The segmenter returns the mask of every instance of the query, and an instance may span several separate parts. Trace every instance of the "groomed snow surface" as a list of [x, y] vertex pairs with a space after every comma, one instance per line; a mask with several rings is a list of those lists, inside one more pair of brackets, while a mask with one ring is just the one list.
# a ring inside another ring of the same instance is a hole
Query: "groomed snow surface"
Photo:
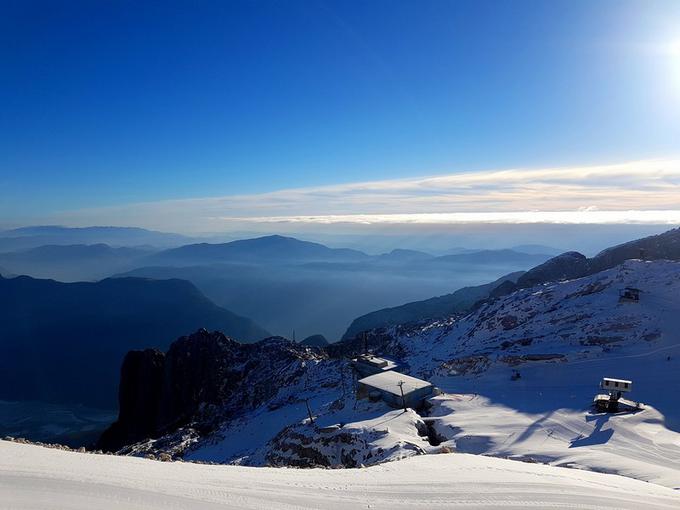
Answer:
[[290, 509], [313, 508], [336, 509], [381, 508], [530, 508], [629, 509], [680, 509], [680, 493], [671, 489], [620, 476], [465, 454], [447, 454], [420, 456], [367, 468], [330, 470], [326, 469], [251, 468], [247, 467], [202, 465], [178, 462], [166, 463], [138, 458], [66, 452], [37, 446], [0, 441], [0, 508], [16, 510], [61, 509], [78, 510], [163, 509]]

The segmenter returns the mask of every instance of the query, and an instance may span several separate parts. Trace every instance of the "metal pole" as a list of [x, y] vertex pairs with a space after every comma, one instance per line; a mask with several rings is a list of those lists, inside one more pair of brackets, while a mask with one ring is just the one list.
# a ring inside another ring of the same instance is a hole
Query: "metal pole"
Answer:
[[309, 404], [308, 399], [305, 399], [305, 401], [309, 417], [311, 424], [314, 424], [314, 421]]
[[400, 388], [402, 400], [402, 403], [404, 411], [407, 411], [403, 389], [404, 381], [400, 381], [397, 383]]

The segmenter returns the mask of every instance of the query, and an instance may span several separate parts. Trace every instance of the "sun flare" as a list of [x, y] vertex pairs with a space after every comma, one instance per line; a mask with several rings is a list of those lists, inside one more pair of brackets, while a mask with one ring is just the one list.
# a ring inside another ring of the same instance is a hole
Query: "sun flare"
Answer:
[[667, 53], [671, 56], [676, 57], [680, 57], [680, 39], [677, 39], [668, 44]]

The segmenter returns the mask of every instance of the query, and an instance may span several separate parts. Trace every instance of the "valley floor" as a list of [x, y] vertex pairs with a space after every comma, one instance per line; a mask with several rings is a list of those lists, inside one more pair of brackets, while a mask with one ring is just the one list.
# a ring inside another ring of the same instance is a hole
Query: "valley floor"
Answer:
[[425, 455], [367, 468], [331, 470], [321, 469], [259, 468], [158, 462], [139, 458], [75, 453], [22, 444], [0, 441], [0, 500], [2, 508], [29, 510], [40, 509], [180, 509], [259, 509], [266, 508], [289, 509], [312, 508], [337, 509], [375, 508], [482, 508], [515, 507], [602, 509], [680, 509], [680, 492], [657, 485], [619, 476], [466, 454]]

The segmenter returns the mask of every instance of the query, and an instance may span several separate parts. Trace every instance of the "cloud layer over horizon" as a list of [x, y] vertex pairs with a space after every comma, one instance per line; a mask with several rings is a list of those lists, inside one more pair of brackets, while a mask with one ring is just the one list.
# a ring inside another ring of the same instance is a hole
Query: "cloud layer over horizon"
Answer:
[[267, 193], [161, 201], [83, 210], [66, 211], [45, 219], [72, 226], [101, 225], [134, 225], [157, 229], [193, 233], [244, 229], [267, 230], [320, 225], [342, 225], [421, 224], [440, 225], [466, 223], [680, 223], [680, 159], [638, 161], [608, 165], [536, 169], [514, 169], [464, 173], [418, 178], [352, 183], [275, 191]]

